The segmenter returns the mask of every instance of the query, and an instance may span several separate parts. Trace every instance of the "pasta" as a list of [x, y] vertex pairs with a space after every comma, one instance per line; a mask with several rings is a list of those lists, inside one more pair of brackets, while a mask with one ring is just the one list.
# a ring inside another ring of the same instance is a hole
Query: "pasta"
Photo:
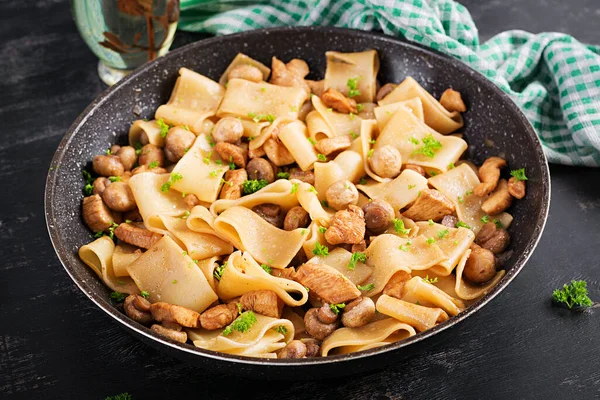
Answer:
[[439, 101], [409, 76], [392, 90], [387, 84], [378, 91], [379, 58], [375, 50], [352, 53], [327, 52], [325, 77], [319, 82], [304, 80], [311, 70], [303, 60], [294, 59], [284, 63], [274, 57], [271, 68], [240, 52], [217, 81], [182, 67], [168, 102], [157, 108], [154, 121], [134, 120], [127, 134], [128, 145], [115, 145], [93, 160], [94, 177], [87, 171], [82, 217], [96, 238], [79, 248], [79, 257], [113, 292], [110, 296], [130, 319], [149, 327], [157, 334], [204, 349], [248, 357], [271, 358], [306, 358], [358, 352], [402, 341], [460, 314], [474, 301], [489, 293], [506, 274], [497, 261], [510, 244], [510, 203], [496, 201], [525, 191], [525, 170], [512, 171], [510, 183], [496, 178], [502, 172], [481, 173], [507, 164], [497, 157], [488, 158], [481, 169], [463, 157], [468, 143], [459, 135], [449, 135], [463, 126], [464, 105]]

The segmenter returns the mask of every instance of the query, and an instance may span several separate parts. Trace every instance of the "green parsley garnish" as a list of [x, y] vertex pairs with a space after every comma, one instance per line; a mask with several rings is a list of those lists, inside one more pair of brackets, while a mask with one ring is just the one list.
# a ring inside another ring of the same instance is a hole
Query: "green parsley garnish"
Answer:
[[135, 143], [135, 149], [136, 155], [140, 155], [143, 147], [141, 143], [139, 141]]
[[261, 267], [266, 273], [271, 274], [272, 268], [273, 267], [269, 267], [271, 266], [265, 264], [261, 264]]
[[409, 228], [405, 228], [404, 221], [401, 219], [395, 218], [393, 221], [395, 231], [398, 233], [402, 234], [407, 235], [410, 233], [411, 229]]
[[359, 181], [359, 184], [364, 185], [367, 183], [367, 179], [366, 181], [365, 177], [361, 177]]
[[110, 176], [109, 179], [110, 182], [121, 182], [121, 180], [122, 180], [120, 176]]
[[178, 282], [178, 280], [174, 279], [172, 282], [172, 284], [177, 284]]
[[359, 134], [357, 134], [353, 131], [350, 131], [349, 133], [352, 139], [355, 139], [359, 137]]
[[141, 291], [141, 296], [146, 299], [148, 299], [150, 295], [148, 291]]
[[442, 239], [449, 234], [449, 230], [447, 229], [442, 230], [438, 231], [437, 236], [440, 239]]
[[94, 179], [91, 175], [87, 170], [83, 170], [82, 172], [84, 180], [86, 181], [86, 184], [84, 188], [84, 194], [87, 196], [91, 196], [93, 193], [93, 185]]
[[359, 113], [363, 111], [364, 110], [364, 106], [361, 104], [357, 104], [357, 110]]
[[282, 179], [289, 179], [290, 177], [290, 173], [288, 172], [278, 172], [277, 174], [277, 178]]
[[131, 395], [128, 393], [126, 392], [115, 395], [106, 397], [105, 400], [131, 400], [133, 399]]
[[315, 194], [316, 195], [318, 195], [318, 191], [313, 187], [315, 186], [309, 185], [310, 187], [306, 190], [309, 192], [311, 192]]
[[263, 121], [267, 121], [271, 123], [275, 121], [274, 120], [277, 118], [275, 116], [270, 114], [264, 115], [258, 115], [255, 113], [249, 113], [248, 116], [249, 117], [256, 123]]
[[434, 284], [432, 283], [436, 283], [438, 282], [438, 278], [437, 277], [433, 278], [429, 278], [428, 275], [424, 278], [423, 277], [423, 281], [427, 283]]
[[449, 162], [447, 169], [448, 167], [448, 170], [454, 169], [455, 167], [455, 165], [452, 161], [450, 164]]
[[107, 155], [111, 155], [112, 153], [110, 148], [105, 151], [105, 152]]
[[127, 296], [127, 294], [115, 291], [113, 292], [112, 292], [110, 296], [111, 300], [112, 300], [117, 303], [123, 302]]
[[362, 291], [369, 291], [373, 289], [374, 289], [375, 285], [372, 283], [362, 286], [363, 285], [357, 285], [357, 288]]
[[321, 200], [321, 202], [319, 203], [321, 203], [323, 207], [328, 208], [329, 208], [329, 202], [328, 204], [327, 200]]
[[345, 304], [344, 303], [341, 303], [337, 304], [331, 304], [329, 305], [331, 310], [337, 315], [339, 314], [340, 310], [345, 308]]
[[158, 161], [154, 161], [149, 164], [148, 163], [148, 168], [151, 169], [155, 168], [159, 166], [159, 162]]
[[190, 215], [190, 211], [185, 211], [184, 215], [183, 215], [179, 218], [183, 219], [187, 219], [189, 216]]
[[416, 186], [416, 184], [409, 184], [408, 187], [409, 190], [415, 188]]
[[171, 173], [171, 177], [170, 178], [173, 183], [180, 181], [183, 177], [181, 173]]
[[489, 222], [489, 217], [490, 216], [486, 215], [480, 218], [481, 222], [485, 223]]
[[427, 244], [431, 245], [437, 241], [432, 237], [430, 238], [428, 238], [426, 242], [427, 242]]
[[221, 170], [215, 170], [211, 171], [209, 175], [212, 177], [216, 177]]
[[316, 142], [313, 138], [309, 137], [307, 137], [307, 140], [312, 144], [310, 145], [315, 145], [316, 143]]
[[431, 226], [433, 226], [434, 225], [434, 221], [431, 219], [428, 220], [428, 225]]
[[525, 169], [523, 168], [520, 169], [511, 171], [510, 175], [516, 179], [516, 181], [523, 181], [528, 180], [528, 179], [525, 174]]
[[313, 250], [313, 254], [319, 256], [327, 256], [329, 255], [328, 248], [327, 246], [323, 245], [318, 242], [316, 242], [316, 245], [314, 249]]
[[318, 228], [318, 229], [321, 234], [325, 234], [325, 233], [327, 229], [327, 228], [321, 226], [321, 227]]
[[244, 194], [250, 194], [254, 193], [268, 185], [268, 181], [264, 179], [260, 179], [262, 180], [248, 180], [243, 183], [242, 186]]
[[406, 252], [408, 252], [410, 249], [411, 242], [407, 242], [406, 244], [402, 245], [399, 246], [399, 250]]
[[288, 331], [286, 327], [282, 325], [272, 328], [277, 332], [283, 335], [286, 335]]
[[439, 174], [435, 171], [429, 171], [429, 175], [432, 177], [436, 176]]
[[465, 201], [463, 196], [457, 196], [457, 199], [460, 204], [463, 204], [464, 202]]
[[582, 280], [577, 281], [573, 280], [568, 284], [564, 284], [562, 289], [556, 289], [553, 293], [552, 298], [557, 303], [564, 303], [571, 310], [574, 306], [585, 307], [591, 307], [593, 304], [592, 300], [588, 297], [587, 283]]
[[211, 152], [208, 152], [206, 156], [203, 158], [203, 162], [208, 165], [210, 164], [212, 154], [212, 150]]
[[494, 219], [493, 222], [497, 227], [498, 228], [503, 228], [503, 226], [502, 222], [498, 219]]
[[365, 253], [361, 252], [354, 252], [351, 257], [350, 261], [346, 267], [350, 270], [355, 270], [357, 262], [360, 262], [365, 263], [367, 259], [367, 257]]
[[213, 272], [213, 276], [216, 280], [220, 281], [227, 264], [227, 262], [226, 262], [222, 265], [220, 265], [215, 268]]
[[354, 78], [351, 78], [347, 81], [346, 85], [349, 89], [348, 93], [348, 97], [355, 97], [360, 95], [360, 91], [357, 88], [358, 77]]
[[167, 135], [168, 131], [170, 127], [167, 123], [166, 124], [162, 118], [156, 121], [159, 126], [161, 131], [160, 133], [163, 138], [165, 138]]
[[323, 162], [327, 161], [327, 157], [323, 154], [320, 153], [318, 154], [317, 155], [318, 160]]
[[374, 150], [375, 149], [370, 149], [367, 153], [367, 157], [369, 158], [373, 156]]
[[227, 327], [223, 330], [222, 335], [227, 336], [233, 332], [234, 330], [243, 333], [249, 331], [253, 325], [258, 321], [253, 311], [246, 311], [241, 313], [239, 317], [235, 320]]
[[417, 145], [421, 142], [420, 141], [414, 137], [412, 137], [408, 139], [412, 144]]
[[463, 221], [459, 221], [454, 225], [458, 228], [462, 227], [467, 229], [471, 229], [471, 227], [464, 222]]
[[430, 158], [434, 158], [436, 151], [442, 148], [442, 144], [434, 138], [432, 134], [429, 134], [422, 139], [423, 146], [413, 151], [412, 155], [424, 155]]
[[293, 183], [290, 192], [292, 194], [297, 192], [299, 185], [298, 183]]
[[171, 182], [170, 181], [166, 181], [161, 187], [161, 191], [163, 192], [167, 192], [169, 191], [171, 186]]
[[371, 144], [376, 144], [376, 140], [374, 139], [373, 139], [368, 142]]

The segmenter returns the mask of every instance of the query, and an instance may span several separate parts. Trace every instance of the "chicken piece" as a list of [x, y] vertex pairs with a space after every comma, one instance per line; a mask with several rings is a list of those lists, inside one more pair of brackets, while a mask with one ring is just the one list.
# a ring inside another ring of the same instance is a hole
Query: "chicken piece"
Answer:
[[352, 244], [357, 244], [364, 240], [365, 229], [364, 213], [360, 207], [350, 204], [347, 210], [338, 211], [331, 220], [330, 225], [324, 235], [328, 243], [333, 245], [345, 243]]
[[389, 279], [384, 288], [383, 294], [391, 296], [396, 298], [401, 299], [404, 293], [403, 292], [404, 286], [407, 281], [411, 279], [411, 275], [404, 271], [398, 271]]
[[243, 148], [227, 142], [219, 142], [214, 146], [214, 150], [221, 156], [225, 163], [233, 163], [236, 167], [241, 168], [245, 168], [248, 156], [248, 152]]
[[481, 208], [486, 214], [491, 215], [495, 215], [507, 209], [511, 206], [513, 199], [509, 191], [507, 182], [505, 179], [501, 179], [498, 184], [494, 191], [482, 205]]
[[163, 237], [161, 235], [144, 228], [143, 224], [127, 223], [121, 223], [114, 231], [115, 236], [122, 241], [145, 249], [148, 249]]
[[315, 148], [318, 152], [327, 156], [336, 152], [348, 149], [352, 144], [352, 140], [350, 135], [341, 135], [336, 137], [319, 140], [315, 145]]
[[291, 164], [295, 162], [295, 160], [284, 144], [277, 139], [273, 138], [269, 138], [263, 145], [266, 154], [270, 161], [276, 166], [282, 166]]
[[312, 170], [304, 171], [298, 168], [291, 168], [289, 171], [290, 175], [289, 179], [296, 179], [314, 186], [315, 182], [315, 178], [314, 173]]
[[227, 199], [234, 200], [238, 199], [242, 196], [243, 190], [243, 184], [248, 178], [247, 172], [243, 168], [238, 170], [230, 170], [226, 172], [224, 177], [225, 181], [221, 190], [219, 198], [222, 199]]
[[446, 196], [440, 192], [434, 189], [423, 189], [420, 195], [410, 208], [407, 209], [403, 214], [405, 217], [416, 221], [426, 221], [430, 219], [436, 222], [441, 221], [443, 217], [454, 213], [455, 209], [454, 203]]
[[214, 330], [224, 328], [233, 322], [238, 317], [238, 308], [237, 303], [233, 302], [228, 304], [221, 304], [213, 307], [207, 310], [200, 315], [200, 323], [202, 327], [207, 330]]
[[304, 80], [302, 75], [304, 72], [301, 66], [298, 70], [299, 65], [290, 63], [286, 65], [280, 60], [275, 57], [272, 58], [271, 74], [270, 83], [281, 86], [290, 87], [297, 87], [303, 89], [306, 93], [307, 98], [310, 96], [311, 90]]
[[478, 196], [482, 197], [490, 193], [496, 189], [500, 178], [501, 169], [507, 165], [506, 161], [499, 157], [491, 157], [486, 159], [478, 171], [478, 173], [481, 183], [474, 188], [473, 193]]
[[251, 310], [259, 314], [275, 318], [281, 318], [284, 303], [274, 291], [270, 290], [257, 290], [244, 293], [241, 297], [240, 301], [244, 310]]
[[341, 113], [350, 114], [348, 113], [356, 114], [358, 111], [357, 104], [355, 100], [346, 97], [341, 93], [333, 88], [329, 88], [323, 94], [321, 99], [326, 106], [332, 109]]
[[460, 112], [464, 112], [467, 110], [465, 105], [462, 99], [460, 92], [454, 90], [450, 88], [444, 91], [440, 99], [440, 103], [444, 108], [450, 112], [454, 112], [455, 111]]
[[83, 198], [83, 210], [82, 212], [85, 223], [92, 231], [96, 232], [107, 231], [109, 227], [111, 227], [114, 222], [114, 217], [110, 210], [104, 203], [99, 195], [97, 194]]
[[291, 280], [295, 280], [295, 277], [296, 271], [294, 267], [286, 267], [288, 268], [280, 269], [273, 269], [271, 273], [273, 276], [285, 279]]
[[165, 321], [174, 322], [184, 327], [192, 328], [196, 328], [200, 326], [200, 314], [194, 311], [184, 307], [163, 302], [158, 302], [151, 305], [150, 310], [154, 319], [159, 322]]
[[357, 287], [341, 273], [333, 268], [323, 264], [307, 263], [298, 268], [295, 276], [295, 280], [304, 286], [309, 288], [310, 292], [320, 298], [325, 302], [332, 304], [344, 303], [358, 298], [361, 294]]

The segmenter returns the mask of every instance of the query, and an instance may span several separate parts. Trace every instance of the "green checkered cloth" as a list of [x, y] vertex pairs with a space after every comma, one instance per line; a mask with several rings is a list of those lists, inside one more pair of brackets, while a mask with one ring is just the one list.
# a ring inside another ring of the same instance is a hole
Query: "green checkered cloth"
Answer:
[[519, 105], [538, 133], [550, 162], [571, 165], [600, 166], [600, 47], [582, 44], [572, 37], [561, 33], [549, 33], [533, 34], [518, 30], [503, 32], [483, 44], [479, 43], [478, 30], [466, 8], [451, 0], [277, 0], [265, 1], [221, 0], [181, 0], [180, 30], [198, 31], [221, 35], [267, 27], [288, 26], [327, 25], [357, 29], [382, 31], [386, 34], [404, 38], [455, 57], [486, 76], [508, 94]]

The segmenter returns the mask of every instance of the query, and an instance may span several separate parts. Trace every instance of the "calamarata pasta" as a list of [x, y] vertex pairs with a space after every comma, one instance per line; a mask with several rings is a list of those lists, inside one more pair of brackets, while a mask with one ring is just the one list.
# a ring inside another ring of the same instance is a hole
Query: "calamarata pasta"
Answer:
[[438, 100], [410, 76], [398, 84], [378, 82], [379, 60], [376, 50], [352, 53], [326, 52], [327, 68], [322, 81], [309, 80], [310, 67], [301, 59], [282, 61], [273, 56], [270, 67], [244, 54], [238, 54], [218, 81], [182, 67], [168, 102], [157, 109], [153, 120], [135, 120], [128, 131], [127, 144], [115, 145], [93, 159], [93, 172], [86, 171], [82, 217], [94, 234], [94, 241], [79, 248], [79, 256], [113, 292], [111, 297], [129, 317], [168, 339], [202, 348], [241, 356], [271, 358], [308, 358], [356, 352], [383, 346], [414, 336], [461, 313], [473, 302], [490, 291], [504, 276], [503, 264], [510, 241], [511, 203], [525, 196], [527, 178], [522, 168], [504, 175], [507, 164], [502, 157], [491, 157], [479, 166], [464, 158], [468, 145], [460, 133], [466, 106], [458, 92], [448, 88]]

